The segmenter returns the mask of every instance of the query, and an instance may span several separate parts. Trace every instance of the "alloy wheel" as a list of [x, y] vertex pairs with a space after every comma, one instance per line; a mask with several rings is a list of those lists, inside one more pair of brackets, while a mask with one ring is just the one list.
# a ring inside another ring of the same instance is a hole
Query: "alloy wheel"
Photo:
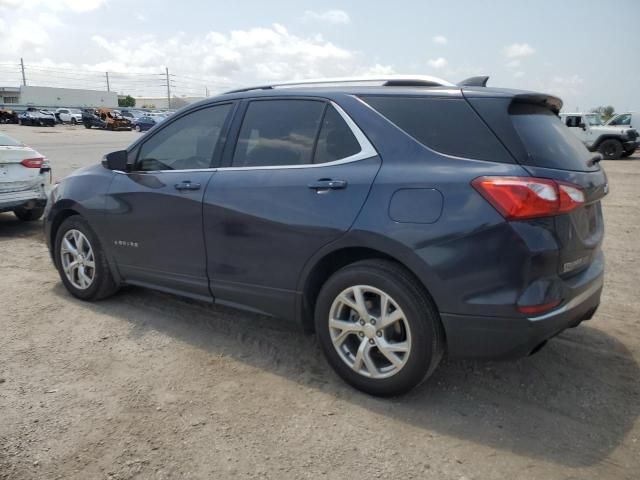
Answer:
[[359, 374], [369, 378], [388, 378], [398, 373], [407, 363], [411, 350], [411, 332], [405, 314], [394, 299], [382, 290], [371, 286], [357, 285], [343, 290], [334, 300], [330, 309], [328, 322], [332, 342], [341, 359], [353, 370]]
[[60, 247], [60, 255], [62, 267], [66, 277], [73, 286], [78, 289], [83, 290], [87, 289], [93, 282], [95, 278], [95, 256], [91, 244], [85, 235], [80, 231], [75, 229], [71, 229], [64, 234]]

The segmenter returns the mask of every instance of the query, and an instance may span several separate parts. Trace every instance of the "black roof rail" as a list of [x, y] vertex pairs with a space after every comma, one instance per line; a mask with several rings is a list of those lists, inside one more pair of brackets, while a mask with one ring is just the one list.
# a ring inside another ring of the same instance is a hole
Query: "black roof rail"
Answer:
[[486, 87], [487, 83], [489, 79], [489, 76], [473, 76], [475, 77], [470, 77], [457, 83], [457, 86], [462, 87], [469, 87], [473, 86], [482, 87]]

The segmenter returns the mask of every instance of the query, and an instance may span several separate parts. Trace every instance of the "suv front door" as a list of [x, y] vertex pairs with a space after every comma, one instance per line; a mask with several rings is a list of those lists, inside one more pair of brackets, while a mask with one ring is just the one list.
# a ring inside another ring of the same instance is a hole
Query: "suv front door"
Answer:
[[189, 112], [171, 121], [155, 132], [130, 154], [136, 158], [134, 165], [128, 173], [117, 172], [110, 187], [107, 201], [109, 242], [122, 276], [129, 283], [147, 285], [200, 298], [211, 299], [207, 278], [205, 249], [202, 232], [202, 201], [206, 186], [215, 172], [214, 167], [220, 154], [224, 131], [233, 105], [228, 103], [203, 108]]
[[293, 315], [299, 274], [306, 262], [318, 249], [336, 239], [349, 229], [365, 201], [381, 162], [375, 150], [355, 124], [337, 105], [318, 99], [278, 99], [253, 100], [243, 103], [229, 137], [238, 140], [227, 142], [223, 165], [209, 184], [204, 199], [204, 228], [211, 290], [216, 299], [252, 307], [261, 311], [286, 317]]

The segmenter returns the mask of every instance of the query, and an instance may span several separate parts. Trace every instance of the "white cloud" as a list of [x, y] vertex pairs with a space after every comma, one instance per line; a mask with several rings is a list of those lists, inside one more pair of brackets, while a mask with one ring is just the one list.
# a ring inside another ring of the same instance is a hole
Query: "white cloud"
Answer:
[[522, 71], [517, 71], [513, 73], [514, 78], [520, 78], [524, 76], [526, 74]]
[[503, 48], [503, 54], [508, 58], [516, 58], [529, 56], [534, 54], [537, 51], [527, 43], [515, 43], [510, 45]]
[[24, 8], [28, 9], [41, 8], [47, 8], [56, 11], [62, 11], [67, 10], [75, 12], [85, 12], [94, 10], [107, 3], [107, 0], [0, 0], [0, 8], [5, 7], [9, 9]]
[[358, 73], [364, 76], [379, 76], [392, 75], [397, 73], [392, 65], [382, 65], [377, 62], [374, 66], [369, 67]]
[[347, 24], [351, 23], [351, 19], [347, 12], [340, 10], [336, 9], [332, 9], [324, 12], [317, 12], [309, 10], [305, 11], [303, 17], [303, 21], [319, 21], [324, 22], [335, 25], [340, 24]]
[[448, 43], [448, 39], [445, 36], [441, 35], [437, 35], [432, 38], [433, 42], [440, 45], [445, 45]]
[[510, 61], [505, 65], [509, 68], [514, 69], [520, 67], [521, 63], [522, 62], [518, 59], [515, 59]]
[[435, 69], [441, 69], [447, 66], [448, 64], [447, 60], [442, 57], [440, 57], [436, 59], [432, 59], [428, 60], [428, 65]]
[[[210, 87], [234, 85], [279, 80], [331, 76], [348, 76], [367, 69], [359, 60], [356, 53], [338, 46], [318, 36], [302, 37], [293, 34], [280, 24], [275, 24], [268, 28], [261, 27], [244, 30], [236, 30], [226, 33], [212, 31], [204, 35], [189, 36], [183, 33], [165, 39], [150, 35], [111, 39], [97, 34], [90, 39], [99, 49], [98, 58], [103, 57], [108, 59], [92, 66], [92, 69], [126, 72], [156, 72], [166, 65], [177, 75], [189, 75], [210, 80]], [[376, 65], [372, 69], [378, 74], [392, 67]]]

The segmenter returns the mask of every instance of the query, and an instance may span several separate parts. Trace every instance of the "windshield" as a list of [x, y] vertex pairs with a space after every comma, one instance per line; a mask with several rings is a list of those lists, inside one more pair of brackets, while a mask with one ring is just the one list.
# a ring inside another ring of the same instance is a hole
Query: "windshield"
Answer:
[[594, 126], [598, 126], [603, 125], [603, 123], [598, 115], [587, 115], [586, 118], [589, 125]]
[[20, 142], [2, 133], [0, 133], [0, 146], [21, 146], [24, 145]]
[[631, 114], [622, 114], [613, 118], [609, 121], [609, 125], [618, 126], [627, 126], [631, 124]]

